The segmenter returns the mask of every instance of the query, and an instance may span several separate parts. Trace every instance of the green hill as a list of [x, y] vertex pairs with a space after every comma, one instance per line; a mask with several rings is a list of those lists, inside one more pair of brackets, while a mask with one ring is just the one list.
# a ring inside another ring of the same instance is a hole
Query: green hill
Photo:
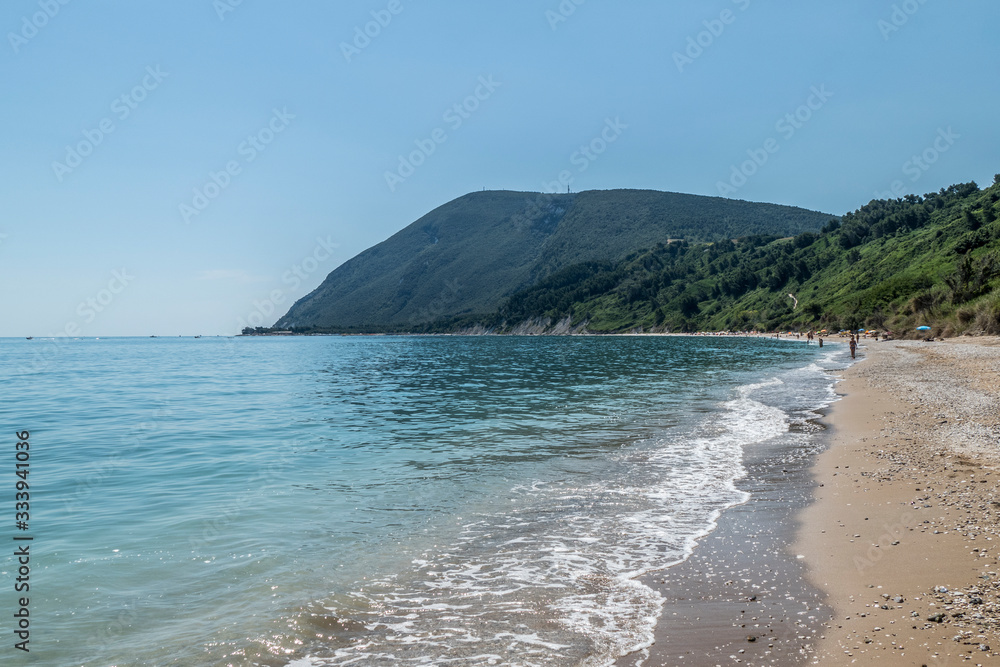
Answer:
[[471, 193], [437, 208], [383, 242], [359, 254], [333, 271], [315, 291], [296, 302], [274, 327], [308, 331], [408, 331], [440, 320], [496, 311], [508, 297], [569, 266], [587, 262], [621, 262], [631, 254], [672, 238], [698, 244], [756, 234], [792, 235], [818, 230], [832, 216], [799, 208], [674, 193], [634, 190], [611, 190], [552, 195], [504, 191]]
[[440, 322], [428, 330], [448, 330], [476, 325], [497, 332], [507, 331], [528, 321], [550, 326], [557, 322], [593, 332], [651, 331], [831, 329], [871, 327], [913, 334], [917, 325], [931, 325], [933, 334], [1000, 333], [1000, 173], [991, 187], [981, 191], [975, 183], [957, 185], [920, 197], [875, 201], [826, 225], [819, 233], [807, 232], [788, 238], [762, 234], [708, 243], [658, 242], [643, 252], [632, 252], [621, 261], [597, 260], [569, 265], [505, 300], [499, 309], [486, 315]]

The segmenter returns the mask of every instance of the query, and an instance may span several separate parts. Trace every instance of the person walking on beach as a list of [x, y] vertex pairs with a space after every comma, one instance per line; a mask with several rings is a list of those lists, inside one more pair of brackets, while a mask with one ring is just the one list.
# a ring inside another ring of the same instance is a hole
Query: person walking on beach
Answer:
[[852, 334], [849, 345], [852, 359], [856, 359], [856, 354], [857, 342]]

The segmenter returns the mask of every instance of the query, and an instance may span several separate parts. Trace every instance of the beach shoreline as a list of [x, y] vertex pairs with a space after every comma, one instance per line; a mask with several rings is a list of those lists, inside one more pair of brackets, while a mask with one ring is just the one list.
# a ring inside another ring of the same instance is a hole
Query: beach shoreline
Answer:
[[[798, 469], [788, 465], [780, 479], [767, 479], [748, 452], [748, 475], [738, 485], [753, 494], [746, 504], [728, 509], [686, 562], [643, 579], [667, 600], [651, 648], [618, 660], [617, 665], [864, 665], [1000, 665], [1000, 456], [1000, 337], [928, 342], [863, 340], [861, 361], [836, 374], [838, 399], [823, 415], [826, 447]], [[727, 571], [735, 574], [722, 582], [717, 575]]]
[[808, 456], [775, 467], [773, 457], [749, 455], [746, 460], [747, 476], [740, 480], [737, 487], [752, 494], [747, 502], [725, 509], [717, 519], [715, 529], [700, 539], [689, 558], [668, 569], [643, 576], [641, 581], [664, 597], [663, 611], [654, 629], [654, 645], [617, 660], [618, 667], [734, 664], [737, 659], [741, 664], [800, 665], [812, 654], [812, 645], [831, 613], [825, 606], [822, 592], [808, 581], [803, 564], [785, 548], [796, 536], [795, 516], [809, 501], [812, 489]]
[[800, 514], [800, 531], [794, 549], [804, 556], [809, 580], [823, 591], [835, 614], [816, 645], [813, 663], [827, 665], [879, 664], [892, 665], [1000, 664], [1000, 614], [998, 573], [1000, 472], [1000, 338], [961, 338], [938, 342], [898, 341], [869, 344], [866, 360], [848, 369], [838, 389], [844, 396], [831, 412], [832, 444], [814, 464], [815, 501]]
[[[807, 579], [804, 563], [788, 546], [796, 540], [798, 515], [813, 499], [812, 464], [830, 440], [825, 422], [831, 407], [822, 402], [810, 406], [805, 423], [802, 415], [789, 416], [789, 430], [786, 435], [742, 448], [745, 473], [735, 485], [750, 495], [747, 501], [724, 510], [716, 520], [714, 529], [698, 540], [697, 546], [685, 561], [645, 576], [640, 580], [661, 595], [665, 603], [654, 630], [654, 643], [645, 649], [617, 659], [618, 667], [737, 664], [804, 665], [833, 611], [826, 607], [822, 591]], [[830, 352], [843, 358], [842, 367], [850, 363], [849, 352], [841, 339]], [[782, 341], [806, 344], [806, 338], [782, 337]]]

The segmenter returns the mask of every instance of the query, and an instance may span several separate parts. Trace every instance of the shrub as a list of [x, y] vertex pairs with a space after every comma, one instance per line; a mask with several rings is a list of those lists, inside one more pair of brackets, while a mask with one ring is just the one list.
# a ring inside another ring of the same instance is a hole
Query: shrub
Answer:
[[927, 310], [933, 306], [935, 302], [934, 295], [928, 291], [916, 295], [910, 299], [905, 311], [909, 314], [916, 314]]
[[995, 294], [990, 297], [979, 302], [976, 311], [976, 315], [973, 327], [986, 335], [1000, 335], [1000, 294]]
[[974, 306], [964, 306], [956, 310], [956, 317], [961, 324], [967, 326], [976, 318], [977, 312], [977, 308]]

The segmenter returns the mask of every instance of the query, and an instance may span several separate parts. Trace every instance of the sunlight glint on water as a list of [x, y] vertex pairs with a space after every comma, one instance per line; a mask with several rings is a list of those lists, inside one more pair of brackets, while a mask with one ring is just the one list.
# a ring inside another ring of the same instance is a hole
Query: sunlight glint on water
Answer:
[[812, 438], [787, 427], [831, 399], [831, 352], [783, 341], [718, 338], [311, 337], [307, 338], [34, 340], [0, 339], [5, 382], [1, 413], [5, 430], [31, 430], [34, 555], [32, 660], [37, 664], [261, 665], [406, 664], [601, 664], [611, 656], [648, 644], [663, 601], [635, 577], [682, 560], [725, 508], [747, 498], [738, 488], [742, 450], [778, 438]]

